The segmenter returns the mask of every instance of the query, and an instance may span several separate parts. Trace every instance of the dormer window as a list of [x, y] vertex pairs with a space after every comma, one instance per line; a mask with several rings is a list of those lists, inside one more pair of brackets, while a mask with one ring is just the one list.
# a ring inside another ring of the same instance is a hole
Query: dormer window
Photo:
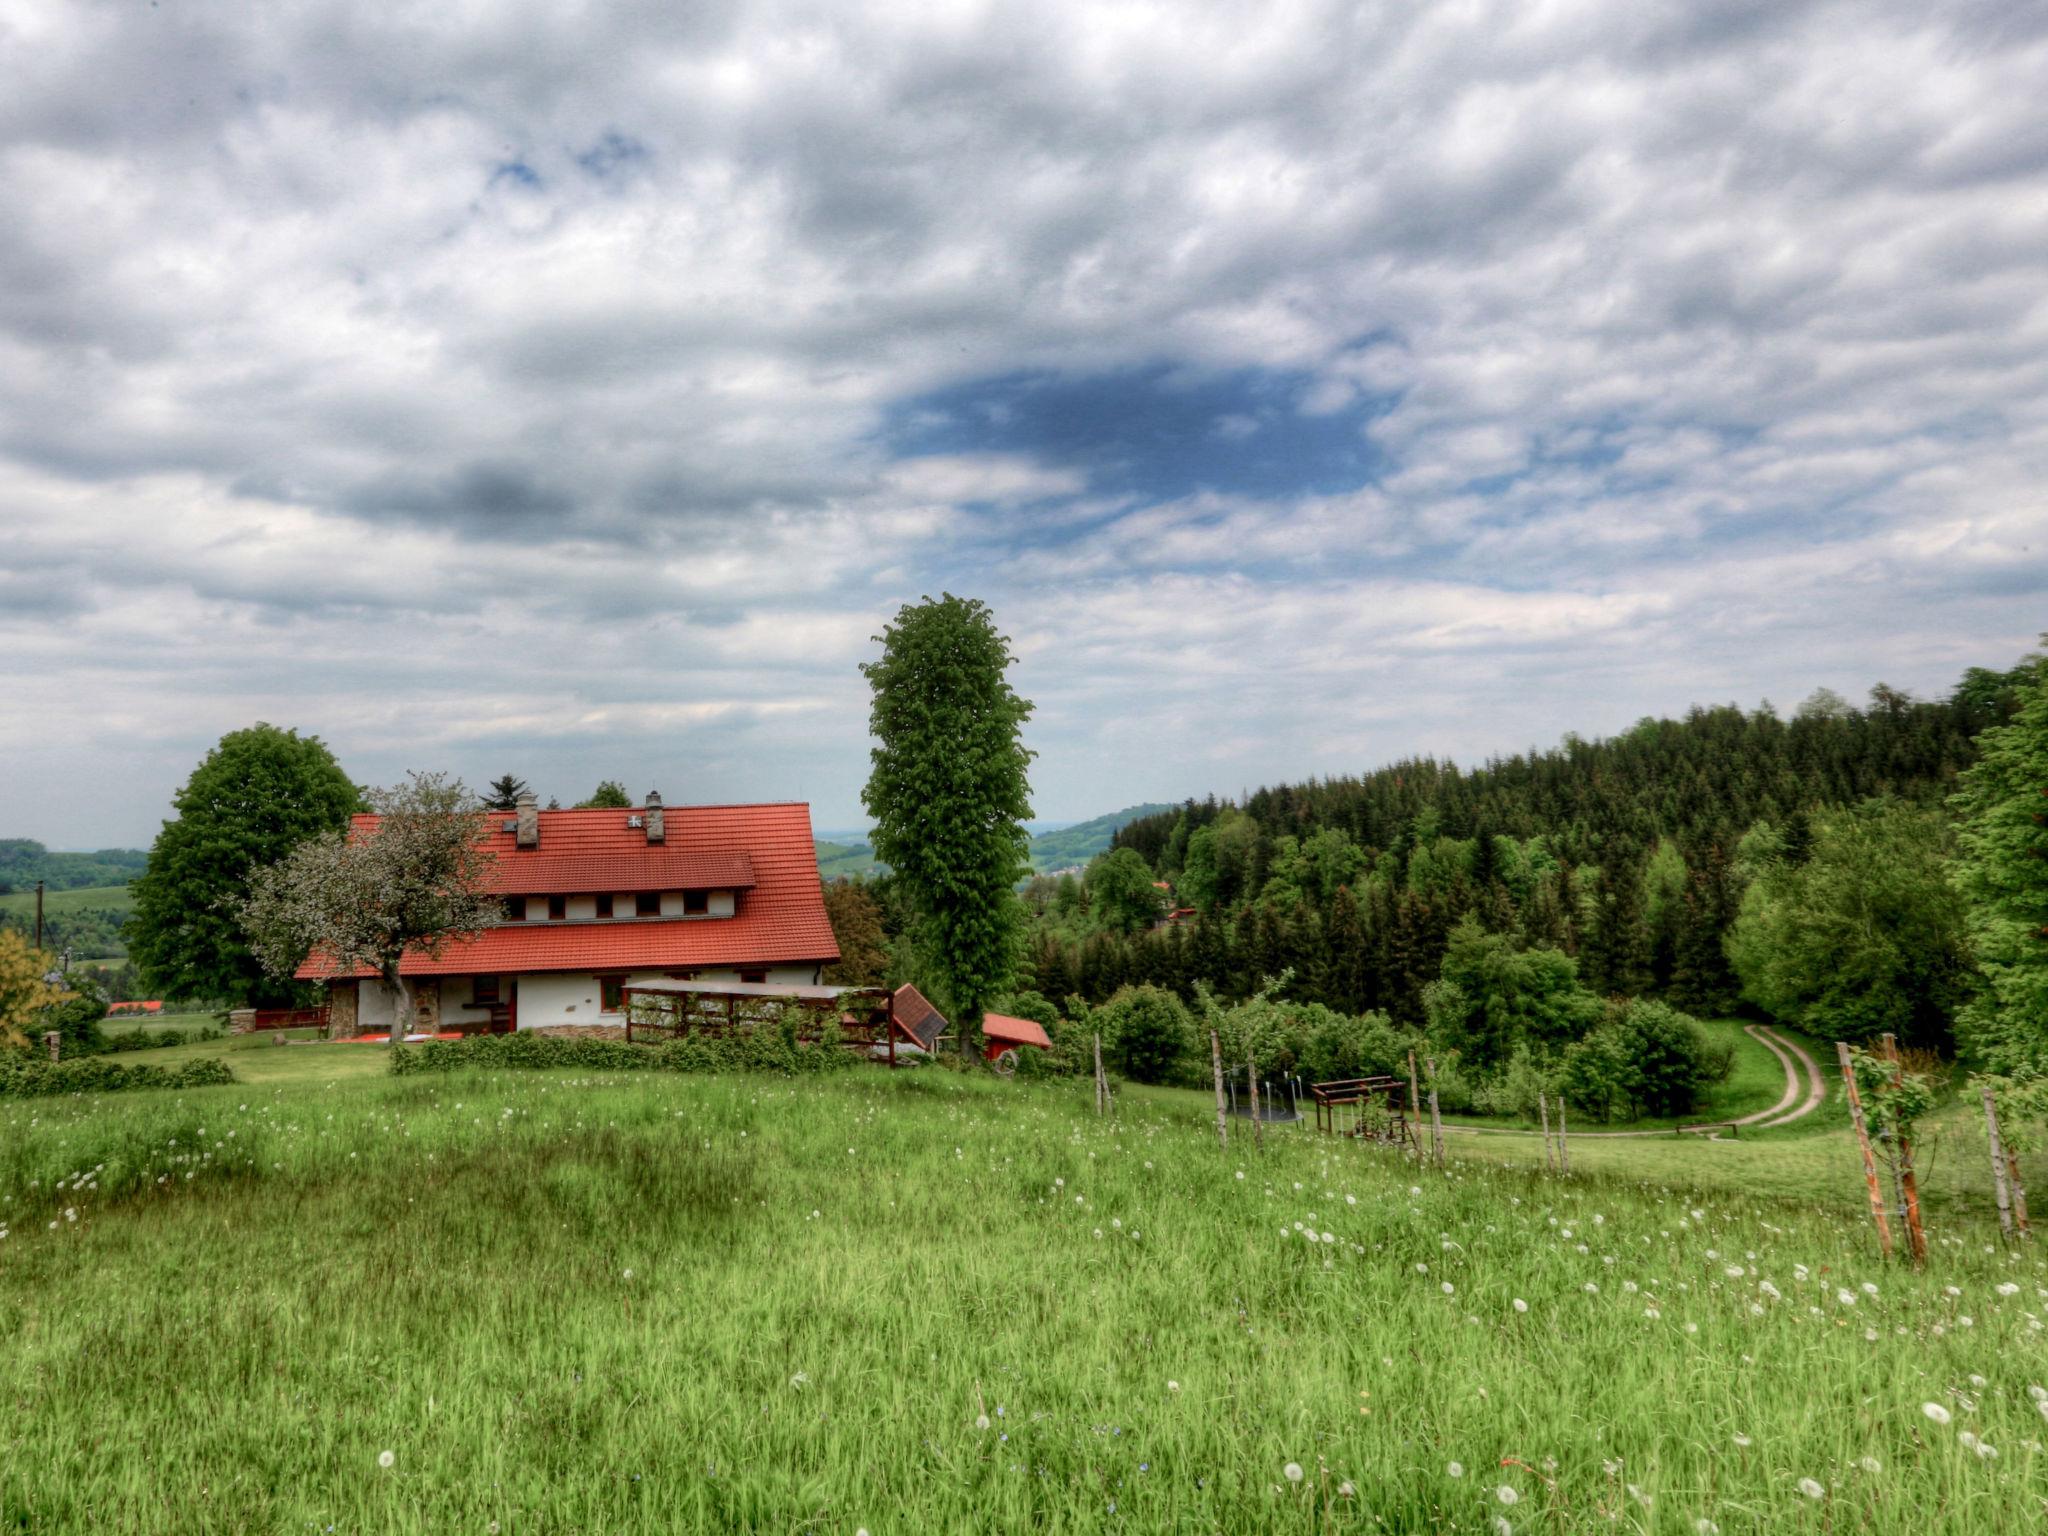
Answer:
[[504, 907], [506, 920], [514, 922], [524, 921], [526, 917], [526, 898], [522, 896], [510, 896], [505, 899]]
[[660, 916], [660, 892], [643, 892], [635, 894], [635, 915], [639, 917]]
[[709, 891], [692, 890], [684, 892], [684, 915], [700, 916], [707, 914], [709, 909]]
[[561, 921], [567, 918], [567, 900], [566, 895], [548, 895], [547, 900], [547, 910], [549, 921]]
[[595, 897], [595, 917], [602, 919], [608, 919], [614, 916], [614, 898], [613, 893], [598, 893]]

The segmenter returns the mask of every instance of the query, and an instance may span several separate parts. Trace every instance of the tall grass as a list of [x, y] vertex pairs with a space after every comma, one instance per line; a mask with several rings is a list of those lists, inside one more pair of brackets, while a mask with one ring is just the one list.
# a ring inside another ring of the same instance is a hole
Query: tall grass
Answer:
[[39, 1531], [1147, 1531], [1677, 1531], [2036, 1532], [2048, 1507], [2048, 1414], [2028, 1393], [2048, 1385], [2042, 1261], [1992, 1250], [1981, 1227], [1942, 1232], [1927, 1276], [1879, 1269], [1854, 1218], [1765, 1200], [1698, 1197], [1614, 1179], [1559, 1182], [1472, 1162], [1433, 1176], [1378, 1150], [1284, 1130], [1223, 1153], [1196, 1109], [1132, 1096], [1104, 1123], [1073, 1089], [877, 1071], [826, 1080], [514, 1073], [237, 1087], [0, 1107], [0, 1293], [13, 1316], [0, 1361], [0, 1525]]

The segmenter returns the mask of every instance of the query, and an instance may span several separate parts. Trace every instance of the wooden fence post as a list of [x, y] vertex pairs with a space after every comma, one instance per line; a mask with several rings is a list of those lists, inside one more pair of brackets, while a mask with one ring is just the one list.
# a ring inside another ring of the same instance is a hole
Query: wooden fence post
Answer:
[[1407, 1118], [1410, 1145], [1418, 1162], [1423, 1158], [1423, 1152], [1420, 1131], [1422, 1104], [1419, 1089], [1415, 1051], [1409, 1050], [1408, 1055], [1408, 1069], [1410, 1093]]
[[[1911, 1142], [1902, 1123], [1894, 1131], [1898, 1155], [1898, 1167], [1911, 1255], [1916, 1266], [1924, 1265], [1926, 1257], [1926, 1242], [1921, 1221]], [[1892, 1067], [1895, 1087], [1903, 1081], [1903, 1070], [1894, 1036], [1888, 1033], [1880, 1036], [1880, 1046], [1884, 1058]]]
[[1441, 1170], [1444, 1161], [1443, 1138], [1433, 1058], [1425, 1058], [1424, 1066], [1429, 1082], [1429, 1104], [1431, 1128], [1432, 1157], [1435, 1166]]
[[1558, 1098], [1558, 1145], [1560, 1173], [1568, 1176], [1570, 1172], [1567, 1121], [1566, 1116], [1565, 1101], [1561, 1093]]
[[1213, 1076], [1216, 1102], [1217, 1125], [1220, 1145], [1227, 1150], [1227, 1114], [1224, 1077], [1220, 1052], [1220, 1039], [1217, 1031], [1212, 1028], [1211, 1032]]
[[1107, 1112], [1109, 1097], [1103, 1065], [1099, 1030], [1093, 1037], [1093, 1057], [1096, 1097], [1096, 1109], [1099, 1116]]
[[1247, 1065], [1251, 1114], [1253, 1119], [1255, 1147], [1262, 1151], [1263, 1145], [1263, 1127], [1259, 1089], [1254, 1061], [1248, 1052]]
[[2013, 1214], [2008, 1178], [2008, 1169], [2000, 1132], [1993, 1091], [1989, 1084], [1984, 1084], [1980, 1090], [1986, 1123], [1995, 1199], [2002, 1235], [2009, 1242], [2014, 1236]]
[[1544, 1151], [1547, 1171], [1555, 1171], [1555, 1161], [1550, 1129], [1546, 1094], [1539, 1091], [1539, 1110], [1541, 1118]]
[[1837, 1041], [1836, 1046], [1852, 1121], [1864, 1168], [1869, 1199], [1884, 1258], [1889, 1261], [1893, 1255], [1893, 1241], [1849, 1048], [1846, 1043]]
[[2018, 1154], [2008, 1145], [2005, 1149], [2010, 1189], [2012, 1195], [2016, 1232], [2022, 1240], [2031, 1238], [2024, 1186], [2021, 1180]]

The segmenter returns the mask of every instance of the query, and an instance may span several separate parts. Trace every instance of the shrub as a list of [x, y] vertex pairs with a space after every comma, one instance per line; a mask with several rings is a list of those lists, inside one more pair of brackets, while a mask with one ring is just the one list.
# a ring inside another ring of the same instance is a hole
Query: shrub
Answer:
[[137, 1028], [106, 1032], [104, 1038], [105, 1050], [112, 1053], [120, 1053], [169, 1047], [180, 1043], [180, 1037], [176, 1032], [168, 1030], [156, 1031]]
[[1483, 1114], [1532, 1118], [1539, 1114], [1538, 1095], [1555, 1092], [1553, 1073], [1541, 1066], [1527, 1046], [1518, 1046], [1504, 1069], [1490, 1082], [1478, 1088], [1472, 1095], [1475, 1107]]
[[797, 1021], [793, 1013], [780, 1024], [721, 1036], [695, 1035], [651, 1045], [595, 1038], [550, 1036], [524, 1031], [506, 1035], [483, 1035], [400, 1048], [392, 1053], [390, 1071], [399, 1075], [481, 1069], [714, 1072], [727, 1071], [765, 1071], [792, 1075], [835, 1071], [860, 1065], [862, 1058], [832, 1038], [807, 1042], [796, 1038]]
[[1662, 1003], [1639, 999], [1614, 1007], [1599, 1026], [1564, 1052], [1561, 1087], [1574, 1107], [1595, 1120], [1623, 1117], [1681, 1115], [1695, 1108], [1705, 1087], [1726, 1077], [1732, 1064], [1732, 1048], [1712, 1042], [1694, 1019]]
[[1093, 1025], [1101, 1030], [1106, 1063], [1140, 1083], [1165, 1083], [1177, 1080], [1192, 1053], [1193, 1027], [1186, 1008], [1174, 994], [1155, 986], [1124, 987], [1093, 1014]]
[[122, 1066], [101, 1056], [54, 1062], [18, 1055], [14, 1060], [0, 1061], [0, 1097], [26, 1097], [81, 1093], [102, 1093], [161, 1088], [185, 1088], [234, 1083], [237, 1079], [224, 1061], [212, 1058], [196, 1060], [171, 1069], [147, 1065]]

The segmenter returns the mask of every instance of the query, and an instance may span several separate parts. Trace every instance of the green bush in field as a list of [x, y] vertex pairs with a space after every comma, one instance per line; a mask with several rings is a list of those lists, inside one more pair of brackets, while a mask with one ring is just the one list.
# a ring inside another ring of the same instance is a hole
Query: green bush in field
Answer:
[[796, 1037], [798, 1019], [792, 1011], [777, 1025], [720, 1036], [695, 1035], [655, 1044], [520, 1032], [507, 1035], [480, 1035], [452, 1041], [432, 1041], [392, 1052], [391, 1071], [398, 1075], [450, 1072], [474, 1068], [492, 1069], [699, 1072], [757, 1071], [796, 1075], [838, 1071], [860, 1065], [860, 1057], [831, 1039], [807, 1042]]
[[122, 1066], [101, 1056], [53, 1062], [18, 1052], [12, 1060], [0, 1059], [0, 1098], [119, 1092], [144, 1089], [200, 1087], [234, 1083], [237, 1079], [225, 1062], [214, 1058], [196, 1060], [171, 1069], [147, 1065]]
[[153, 1031], [141, 1028], [129, 1030], [104, 1032], [104, 1049], [110, 1053], [122, 1053], [169, 1047], [182, 1043], [180, 1034], [169, 1030]]
[[1711, 1041], [1695, 1020], [1665, 1004], [1639, 999], [1613, 1009], [1603, 1023], [1562, 1054], [1561, 1087], [1575, 1108], [1595, 1120], [1684, 1114], [1694, 1108], [1707, 1086], [1726, 1078], [1733, 1063], [1732, 1045]]
[[1092, 1011], [1092, 1025], [1101, 1031], [1106, 1063], [1135, 1081], [1154, 1084], [1180, 1082], [1193, 1054], [1193, 1026], [1185, 1006], [1170, 991], [1147, 985], [1123, 988], [1105, 1004]]

